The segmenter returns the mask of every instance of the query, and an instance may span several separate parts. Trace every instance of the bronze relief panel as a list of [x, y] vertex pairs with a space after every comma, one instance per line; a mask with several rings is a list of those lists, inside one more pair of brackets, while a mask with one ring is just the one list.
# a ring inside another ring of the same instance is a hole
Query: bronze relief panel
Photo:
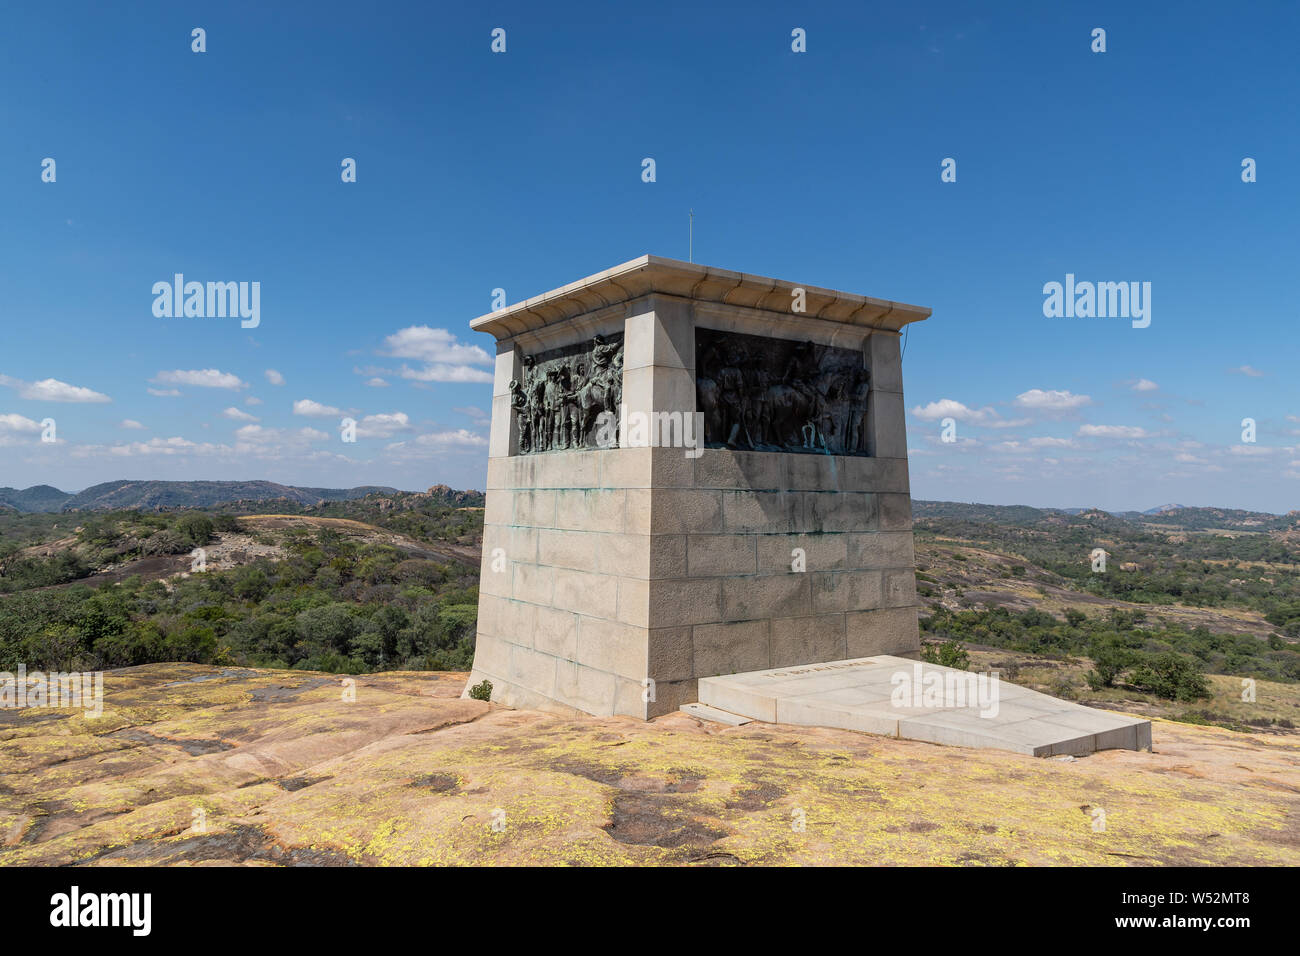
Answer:
[[870, 378], [862, 351], [799, 341], [696, 328], [696, 376], [697, 410], [703, 413], [705, 446], [748, 450], [864, 456], [869, 455], [867, 418]]
[[616, 424], [622, 399], [623, 337], [622, 333], [595, 337], [574, 345], [523, 356], [522, 380], [512, 380], [510, 384], [512, 408], [518, 425], [518, 454], [601, 447], [595, 438], [603, 413], [610, 413], [614, 418], [602, 420]]

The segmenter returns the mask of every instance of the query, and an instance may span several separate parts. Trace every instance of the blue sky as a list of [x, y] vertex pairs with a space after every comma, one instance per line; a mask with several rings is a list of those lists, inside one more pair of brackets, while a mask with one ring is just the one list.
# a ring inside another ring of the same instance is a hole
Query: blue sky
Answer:
[[[255, 479], [301, 484], [483, 487], [492, 340], [467, 329], [500, 286], [514, 302], [646, 253], [686, 258], [688, 208], [696, 210], [696, 262], [929, 306], [934, 316], [909, 330], [904, 365], [915, 497], [1139, 510], [1170, 501], [1283, 511], [1300, 506], [1300, 400], [1295, 297], [1300, 127], [1294, 122], [1300, 13], [1294, 3], [684, 4], [495, 4], [435, 10], [428, 4], [81, 4], [12, 7], [0, 38], [0, 334], [0, 485], [53, 484], [70, 491], [112, 478]], [[152, 285], [178, 273], [190, 280], [260, 282], [260, 326], [244, 330], [237, 319], [155, 317]], [[1126, 318], [1045, 318], [1043, 286], [1070, 273], [1080, 281], [1151, 282], [1151, 326], [1136, 330]], [[340, 416], [361, 422], [356, 444], [339, 442]], [[342, 158], [356, 158], [357, 182], [340, 182]], [[807, 30], [807, 53], [791, 52], [792, 29]], [[942, 418], [956, 419], [957, 442], [940, 441]], [[940, 162], [956, 159], [957, 182], [940, 182]], [[657, 182], [641, 182], [642, 158], [655, 158]], [[206, 53], [191, 52], [192, 28], [206, 30]], [[1257, 160], [1257, 182], [1242, 183], [1243, 158]], [[43, 419], [55, 419], [57, 442], [39, 441]], [[490, 52], [495, 27], [506, 29], [506, 53]], [[1242, 443], [1242, 419], [1256, 420], [1256, 442]], [[56, 182], [41, 182], [44, 158], [56, 160]], [[1106, 29], [1106, 53], [1091, 52], [1096, 27]]]

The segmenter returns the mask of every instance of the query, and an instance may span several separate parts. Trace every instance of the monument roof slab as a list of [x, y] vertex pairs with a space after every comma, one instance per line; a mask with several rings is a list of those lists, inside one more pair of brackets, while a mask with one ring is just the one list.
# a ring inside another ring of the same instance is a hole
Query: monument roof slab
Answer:
[[701, 301], [789, 314], [794, 288], [804, 289], [806, 317], [888, 331], [898, 332], [904, 325], [927, 318], [932, 310], [917, 306], [645, 254], [620, 265], [473, 319], [470, 328], [494, 335], [499, 340], [550, 326], [599, 309], [627, 302], [655, 293]]

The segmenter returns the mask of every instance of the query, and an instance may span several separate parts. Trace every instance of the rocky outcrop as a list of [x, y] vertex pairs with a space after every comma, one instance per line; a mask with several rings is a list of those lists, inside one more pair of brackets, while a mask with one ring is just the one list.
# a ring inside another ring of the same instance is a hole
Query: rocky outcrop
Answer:
[[[78, 711], [0, 710], [0, 864], [467, 864], [805, 865], [809, 864], [1294, 865], [1300, 862], [1300, 747], [1290, 739], [1156, 721], [1153, 753], [1107, 751], [1066, 762], [932, 745], [848, 732], [753, 723], [731, 728], [675, 713], [652, 721], [561, 717], [460, 698], [464, 674], [394, 673], [348, 678], [325, 674], [165, 663], [107, 673], [103, 716], [93, 720]], [[1105, 830], [1094, 830], [1096, 806], [1105, 810]]]

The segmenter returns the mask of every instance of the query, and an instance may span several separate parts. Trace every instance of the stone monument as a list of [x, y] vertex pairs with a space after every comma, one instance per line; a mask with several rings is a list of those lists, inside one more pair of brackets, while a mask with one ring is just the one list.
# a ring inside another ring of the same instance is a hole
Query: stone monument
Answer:
[[929, 316], [929, 309], [651, 256], [643, 257], [481, 317], [470, 326], [496, 337], [496, 356], [476, 653], [470, 684], [489, 679], [495, 700], [519, 707], [650, 718], [695, 701], [700, 678], [884, 654], [915, 656], [919, 646], [899, 329]]

